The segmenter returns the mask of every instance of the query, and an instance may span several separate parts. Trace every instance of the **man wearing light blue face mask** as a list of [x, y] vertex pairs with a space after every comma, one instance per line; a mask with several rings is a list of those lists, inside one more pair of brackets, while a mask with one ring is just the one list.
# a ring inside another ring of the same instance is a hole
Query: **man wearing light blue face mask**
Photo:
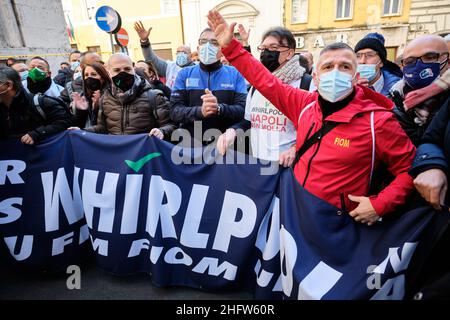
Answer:
[[[63, 87], [65, 87], [67, 83], [72, 81], [75, 70], [79, 65], [80, 67], [80, 62], [81, 52], [77, 50], [73, 51], [69, 54], [69, 63], [65, 62], [61, 63], [61, 67], [58, 71], [58, 73], [53, 79], [55, 83]], [[68, 63], [68, 67], [63, 66]]]
[[135, 23], [134, 27], [140, 39], [141, 47], [144, 58], [147, 61], [151, 61], [154, 65], [160, 77], [164, 77], [166, 80], [166, 84], [171, 90], [179, 71], [183, 68], [195, 65], [193, 64], [191, 57], [191, 50], [189, 46], [185, 45], [179, 46], [177, 49], [176, 61], [165, 60], [156, 55], [152, 48], [149, 38], [152, 28], [146, 29], [141, 21]]
[[[217, 11], [210, 11], [208, 15], [208, 24], [212, 28], [227, 60], [266, 98], [280, 111], [295, 124], [297, 132], [297, 156], [293, 166], [296, 179], [308, 191], [338, 208], [337, 214], [348, 213], [356, 222], [372, 225], [383, 215], [395, 211], [398, 206], [405, 204], [414, 187], [412, 179], [408, 174], [415, 152], [415, 148], [391, 112], [393, 104], [390, 100], [366, 87], [358, 85], [357, 60], [355, 53], [348, 45], [341, 43], [332, 44], [323, 49], [319, 56], [313, 76], [318, 92], [310, 92], [286, 85], [246, 51], [234, 37], [234, 23], [230, 27]], [[383, 162], [395, 178], [384, 190], [377, 194], [369, 193], [374, 170]]]
[[16, 72], [18, 72], [21, 78], [21, 81], [25, 81], [27, 79], [28, 75], [28, 66], [24, 63], [19, 61], [15, 61], [11, 66]]
[[399, 81], [403, 75], [400, 68], [395, 64], [387, 60], [387, 52], [384, 45], [385, 41], [384, 37], [378, 33], [370, 33], [358, 42], [355, 47], [355, 51], [358, 61], [358, 67], [357, 71], [360, 76], [359, 84], [367, 86], [377, 92], [387, 96], [393, 85]]
[[[194, 129], [196, 124], [201, 124], [202, 134], [211, 129], [218, 130], [223, 133], [229, 128], [242, 120], [244, 116], [247, 91], [247, 87], [244, 79], [234, 67], [223, 65], [220, 60], [222, 56], [218, 42], [212, 30], [208, 28], [201, 33], [198, 42], [199, 64], [194, 66], [182, 69], [179, 73], [173, 87], [171, 99], [171, 119], [179, 124], [193, 136], [196, 131]], [[198, 141], [202, 141], [205, 145], [212, 142], [212, 137], [203, 142], [201, 137], [193, 137]]]

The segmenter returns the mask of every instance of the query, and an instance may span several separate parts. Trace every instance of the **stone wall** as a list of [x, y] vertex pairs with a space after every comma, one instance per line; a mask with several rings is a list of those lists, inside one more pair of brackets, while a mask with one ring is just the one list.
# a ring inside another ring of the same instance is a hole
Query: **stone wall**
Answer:
[[60, 62], [68, 60], [68, 55], [70, 48], [61, 2], [53, 0], [0, 0], [0, 61], [5, 59], [10, 56], [22, 59], [26, 59], [38, 55], [43, 57], [49, 61], [53, 75], [56, 75]]

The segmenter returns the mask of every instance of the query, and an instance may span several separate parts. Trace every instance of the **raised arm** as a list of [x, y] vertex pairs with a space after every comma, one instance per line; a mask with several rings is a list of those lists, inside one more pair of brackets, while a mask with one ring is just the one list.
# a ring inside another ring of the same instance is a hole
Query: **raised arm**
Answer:
[[135, 23], [134, 27], [140, 39], [141, 47], [144, 58], [147, 61], [151, 61], [154, 65], [160, 77], [166, 77], [166, 74], [168, 62], [158, 57], [154, 52], [150, 43], [149, 38], [152, 28], [151, 26], [147, 31], [142, 22], [140, 21]]
[[221, 15], [216, 11], [210, 11], [208, 15], [208, 24], [214, 30], [217, 39], [222, 48], [222, 52], [230, 63], [264, 96], [277, 108], [287, 116], [293, 123], [297, 124], [297, 120], [302, 109], [315, 100], [317, 93], [310, 93], [290, 86], [284, 83], [267, 70], [264, 66], [242, 47], [242, 46], [233, 36], [236, 23], [234, 23], [229, 26]]

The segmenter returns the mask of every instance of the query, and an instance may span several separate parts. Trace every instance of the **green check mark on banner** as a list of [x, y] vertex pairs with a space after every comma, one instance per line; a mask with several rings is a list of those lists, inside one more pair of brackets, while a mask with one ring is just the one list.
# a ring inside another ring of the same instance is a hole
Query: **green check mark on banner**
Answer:
[[133, 170], [137, 173], [141, 170], [143, 166], [145, 166], [148, 162], [157, 157], [161, 156], [161, 153], [151, 153], [136, 161], [126, 160], [125, 159], [125, 163]]

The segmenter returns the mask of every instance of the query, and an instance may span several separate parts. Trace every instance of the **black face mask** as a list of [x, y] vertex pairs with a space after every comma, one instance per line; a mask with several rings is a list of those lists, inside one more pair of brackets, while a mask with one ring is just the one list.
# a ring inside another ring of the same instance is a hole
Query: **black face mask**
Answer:
[[102, 85], [101, 81], [100, 80], [96, 78], [89, 77], [85, 79], [85, 85], [89, 90], [93, 92], [101, 89]]
[[135, 81], [135, 77], [134, 74], [130, 74], [122, 71], [118, 74], [116, 76], [112, 77], [114, 84], [124, 92], [125, 92], [131, 89]]
[[45, 78], [44, 80], [35, 82], [28, 77], [27, 80], [27, 87], [30, 92], [34, 94], [41, 93], [43, 94], [44, 93], [49, 89], [52, 83], [52, 81], [50, 77]]
[[279, 60], [280, 52], [278, 51], [271, 51], [266, 49], [261, 53], [260, 57], [260, 61], [270, 72], [274, 72], [280, 65]]

